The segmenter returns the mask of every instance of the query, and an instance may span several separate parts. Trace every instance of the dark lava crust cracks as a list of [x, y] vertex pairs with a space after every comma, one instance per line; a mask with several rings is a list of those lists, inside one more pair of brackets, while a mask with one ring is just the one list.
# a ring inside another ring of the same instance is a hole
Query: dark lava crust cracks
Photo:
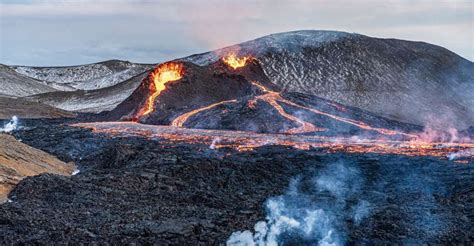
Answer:
[[[403, 157], [392, 155], [358, 155], [336, 154], [327, 155], [316, 149], [305, 151], [275, 146], [262, 147], [250, 152], [239, 152], [229, 149], [213, 150], [204, 145], [177, 144], [173, 145], [139, 138], [112, 138], [94, 134], [87, 130], [60, 125], [45, 124], [15, 133], [16, 137], [28, 144], [54, 154], [67, 161], [74, 160], [82, 172], [70, 178], [47, 174], [25, 179], [10, 194], [11, 202], [0, 205], [0, 236], [2, 244], [21, 243], [50, 244], [54, 242], [78, 243], [93, 242], [190, 245], [223, 243], [235, 231], [252, 229], [256, 222], [265, 219], [264, 203], [268, 198], [284, 194], [291, 180], [297, 177], [308, 180], [323, 169], [338, 162], [347, 163], [360, 171], [362, 192], [356, 197], [370, 202], [372, 208], [369, 216], [358, 225], [349, 218], [342, 218], [341, 223], [346, 231], [346, 242], [399, 243], [467, 243], [473, 241], [474, 197], [474, 168], [470, 165], [460, 165], [432, 158]], [[317, 196], [313, 199], [325, 200], [328, 196]], [[349, 198], [347, 207], [353, 203]]]

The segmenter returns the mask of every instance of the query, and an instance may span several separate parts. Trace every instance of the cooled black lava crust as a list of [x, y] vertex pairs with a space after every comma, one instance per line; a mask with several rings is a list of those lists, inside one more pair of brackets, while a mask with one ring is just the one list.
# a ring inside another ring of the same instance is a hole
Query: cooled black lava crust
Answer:
[[[239, 152], [229, 149], [211, 150], [208, 146], [185, 144], [171, 145], [139, 138], [112, 138], [94, 134], [87, 130], [52, 124], [37, 123], [36, 127], [16, 132], [15, 136], [28, 144], [53, 154], [66, 161], [76, 161], [82, 172], [70, 178], [47, 174], [26, 178], [10, 194], [11, 203], [0, 205], [0, 236], [2, 244], [21, 243], [50, 244], [54, 242], [75, 243], [87, 243], [94, 242], [180, 244], [186, 245], [223, 243], [234, 231], [252, 229], [255, 222], [265, 219], [264, 203], [267, 199], [284, 193], [290, 181], [297, 176], [308, 180], [322, 169], [341, 161], [360, 170], [363, 190], [357, 199], [364, 199], [372, 205], [371, 214], [357, 226], [348, 218], [342, 219], [340, 225], [347, 233], [345, 242], [400, 243], [414, 242], [439, 243], [468, 243], [474, 240], [472, 223], [474, 216], [474, 168], [470, 165], [459, 165], [437, 159], [370, 154], [364, 155], [335, 154], [327, 155], [317, 149], [305, 151], [275, 146], [264, 147], [248, 152]], [[425, 219], [436, 218], [437, 227], [430, 228]], [[353, 203], [353, 199], [347, 199], [347, 207]]]

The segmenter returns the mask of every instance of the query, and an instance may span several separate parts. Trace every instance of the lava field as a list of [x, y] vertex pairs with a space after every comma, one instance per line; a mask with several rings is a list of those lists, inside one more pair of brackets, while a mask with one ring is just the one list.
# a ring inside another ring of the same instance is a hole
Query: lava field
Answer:
[[[235, 232], [253, 229], [256, 223], [268, 219], [267, 224], [278, 223], [279, 216], [288, 216], [312, 226], [302, 211], [321, 210], [327, 218], [326, 228], [315, 221], [311, 237], [305, 236], [304, 228], [280, 226], [280, 236], [286, 243], [295, 244], [317, 242], [331, 230], [334, 238], [346, 243], [366, 242], [377, 243], [465, 243], [473, 240], [471, 231], [473, 190], [472, 179], [474, 172], [471, 164], [459, 164], [440, 157], [371, 153], [329, 153], [323, 148], [298, 149], [293, 147], [269, 145], [243, 150], [230, 147], [212, 148], [204, 142], [168, 141], [141, 136], [123, 136], [94, 132], [89, 129], [48, 122], [33, 122], [35, 126], [14, 133], [15, 137], [30, 145], [50, 153], [65, 161], [74, 161], [82, 172], [71, 177], [46, 174], [24, 179], [8, 197], [13, 201], [0, 206], [0, 232], [3, 242], [42, 243], [57, 241], [72, 243], [90, 242], [188, 244], [219, 244], [225, 242]], [[267, 202], [277, 199], [284, 208], [281, 215], [273, 214]], [[322, 191], [315, 183], [320, 175], [329, 183]], [[354, 211], [360, 204], [364, 206], [360, 216], [356, 216]]]

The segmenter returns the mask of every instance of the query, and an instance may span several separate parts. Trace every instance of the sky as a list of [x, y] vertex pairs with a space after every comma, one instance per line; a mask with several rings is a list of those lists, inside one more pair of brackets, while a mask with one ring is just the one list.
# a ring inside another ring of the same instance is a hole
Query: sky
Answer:
[[0, 0], [0, 63], [9, 65], [60, 66], [91, 63], [112, 59], [118, 59], [144, 63], [156, 63], [207, 51], [253, 39], [273, 33], [306, 29], [343, 31], [377, 37], [422, 41], [442, 46], [469, 60], [474, 61], [474, 0], [313, 0], [137, 0]]

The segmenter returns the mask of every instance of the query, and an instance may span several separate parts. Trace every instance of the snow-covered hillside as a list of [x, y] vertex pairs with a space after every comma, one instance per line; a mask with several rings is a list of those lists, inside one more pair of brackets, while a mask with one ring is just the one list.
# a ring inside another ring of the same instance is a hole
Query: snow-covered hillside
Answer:
[[298, 31], [271, 35], [214, 51], [187, 57], [182, 59], [201, 65], [212, 63], [232, 51], [242, 55], [252, 55], [258, 59], [268, 77], [286, 91], [298, 92], [315, 95], [344, 104], [361, 108], [397, 120], [418, 124], [442, 124], [464, 128], [474, 124], [474, 64], [467, 60], [441, 47], [425, 43], [390, 39], [371, 38], [363, 35], [329, 31]]
[[0, 64], [0, 95], [14, 97], [21, 97], [36, 94], [56, 91], [56, 89], [48, 86], [42, 82], [28, 77], [18, 73], [9, 67], [4, 65]]
[[50, 86], [62, 91], [83, 90], [93, 90], [112, 86], [124, 81], [153, 67], [153, 65], [145, 64], [136, 64], [125, 61], [112, 60], [99, 63], [75, 66], [63, 67], [35, 67], [15, 66], [14, 69], [19, 73], [45, 82], [50, 84]]
[[120, 103], [130, 96], [134, 90], [138, 87], [144, 78], [148, 75], [148, 71], [147, 71], [115, 85], [109, 87], [93, 90], [65, 91], [67, 92], [59, 91], [35, 95], [26, 98], [27, 99], [53, 106], [60, 109], [71, 111], [86, 112], [97, 113], [108, 110], [112, 110]]

